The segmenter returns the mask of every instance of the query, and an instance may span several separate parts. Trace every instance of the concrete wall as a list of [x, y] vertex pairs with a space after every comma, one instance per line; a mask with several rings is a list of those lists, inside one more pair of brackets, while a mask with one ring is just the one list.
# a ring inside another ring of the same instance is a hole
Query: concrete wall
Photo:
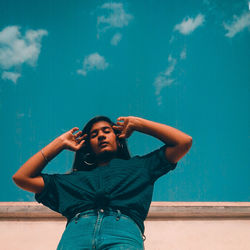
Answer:
[[[147, 220], [145, 222], [145, 234], [147, 238], [145, 242], [145, 249], [150, 250], [236, 250], [245, 250], [250, 249], [250, 202], [152, 202]], [[62, 216], [35, 202], [2, 202], [0, 205], [0, 249], [5, 250], [55, 250], [66, 225], [66, 220]]]

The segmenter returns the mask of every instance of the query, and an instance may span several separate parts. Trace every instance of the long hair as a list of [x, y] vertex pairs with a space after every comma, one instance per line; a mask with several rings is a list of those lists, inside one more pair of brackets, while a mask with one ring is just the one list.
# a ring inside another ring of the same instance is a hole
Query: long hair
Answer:
[[[111, 126], [116, 125], [115, 123], [111, 121], [108, 117], [104, 116], [96, 116], [87, 122], [87, 123], [82, 130], [82, 135], [87, 134], [87, 136], [85, 140], [84, 146], [79, 149], [81, 150], [76, 151], [74, 160], [72, 168], [72, 173], [73, 171], [90, 170], [97, 166], [95, 156], [92, 150], [90, 143], [90, 139], [89, 134], [91, 129], [95, 122], [104, 121], [108, 122]], [[118, 148], [117, 151], [116, 158], [119, 158], [127, 160], [131, 158], [127, 145], [127, 143], [125, 138], [119, 138], [120, 131], [116, 130], [112, 128], [113, 129], [115, 134], [116, 134], [116, 141], [120, 143], [119, 144], [117, 143]]]

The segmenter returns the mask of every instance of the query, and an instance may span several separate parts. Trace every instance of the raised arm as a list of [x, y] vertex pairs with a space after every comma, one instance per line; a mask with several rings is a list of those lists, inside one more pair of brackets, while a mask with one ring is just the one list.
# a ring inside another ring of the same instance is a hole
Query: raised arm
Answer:
[[117, 120], [117, 125], [119, 126], [114, 126], [114, 129], [118, 129], [122, 131], [120, 135], [121, 138], [126, 138], [130, 136], [134, 131], [138, 131], [155, 137], [163, 142], [168, 146], [165, 153], [167, 159], [171, 162], [176, 163], [188, 152], [191, 147], [192, 143], [192, 137], [184, 133], [179, 130], [167, 125], [155, 122], [141, 118], [132, 116], [126, 117], [119, 117]]
[[75, 127], [58, 137], [34, 155], [27, 161], [23, 164], [13, 176], [12, 178], [16, 185], [23, 189], [31, 192], [38, 193], [42, 191], [44, 186], [44, 182], [41, 173], [44, 168], [48, 162], [58, 155], [62, 150], [66, 149], [76, 151], [80, 149], [85, 141], [83, 138], [86, 136], [84, 135], [80, 137], [82, 131], [80, 131], [75, 134], [73, 133], [80, 129]]

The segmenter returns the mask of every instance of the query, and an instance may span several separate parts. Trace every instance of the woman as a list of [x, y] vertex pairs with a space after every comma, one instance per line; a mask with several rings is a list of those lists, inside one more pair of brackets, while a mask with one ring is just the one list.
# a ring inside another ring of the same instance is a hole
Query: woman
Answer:
[[[144, 249], [144, 224], [152, 199], [154, 183], [158, 178], [176, 167], [177, 163], [188, 151], [192, 144], [192, 137], [172, 127], [134, 116], [118, 117], [116, 125], [106, 116], [98, 116], [90, 120], [81, 132], [75, 127], [57, 138], [29, 159], [13, 176], [13, 180], [21, 188], [35, 193], [35, 197], [37, 201], [67, 217], [67, 224], [57, 249], [135, 249]], [[162, 141], [166, 145], [144, 156], [135, 156], [131, 158], [127, 147], [126, 140], [135, 130], [152, 136]], [[64, 149], [76, 151], [72, 172], [65, 174], [47, 174], [41, 173], [46, 164]]]

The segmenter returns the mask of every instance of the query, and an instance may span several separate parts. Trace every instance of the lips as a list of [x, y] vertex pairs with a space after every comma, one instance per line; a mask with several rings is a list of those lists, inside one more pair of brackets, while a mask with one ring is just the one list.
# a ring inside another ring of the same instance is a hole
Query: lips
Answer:
[[101, 142], [99, 143], [99, 147], [102, 147], [108, 145], [108, 142], [102, 141], [104, 142]]

